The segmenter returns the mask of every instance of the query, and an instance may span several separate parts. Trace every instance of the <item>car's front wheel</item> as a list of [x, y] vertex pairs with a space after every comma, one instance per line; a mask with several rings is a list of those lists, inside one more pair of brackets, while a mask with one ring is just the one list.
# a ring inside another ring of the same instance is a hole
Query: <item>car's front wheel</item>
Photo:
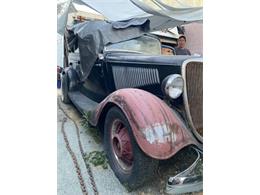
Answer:
[[141, 150], [136, 142], [132, 132], [131, 128], [127, 119], [122, 111], [117, 107], [112, 107], [108, 112], [105, 120], [104, 129], [104, 143], [106, 152], [110, 166], [122, 184], [126, 186], [130, 190], [135, 189], [143, 184], [147, 181], [151, 179], [155, 175], [158, 165], [158, 160], [153, 159], [148, 156]]

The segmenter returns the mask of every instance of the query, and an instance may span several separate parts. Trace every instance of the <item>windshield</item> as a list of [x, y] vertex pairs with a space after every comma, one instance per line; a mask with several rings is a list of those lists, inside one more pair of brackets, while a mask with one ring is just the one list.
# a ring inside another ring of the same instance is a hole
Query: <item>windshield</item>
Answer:
[[138, 38], [126, 41], [113, 44], [111, 44], [105, 47], [105, 51], [120, 51], [133, 52], [145, 54], [160, 55], [161, 55], [161, 44], [159, 40], [155, 38], [147, 36], [143, 36]]

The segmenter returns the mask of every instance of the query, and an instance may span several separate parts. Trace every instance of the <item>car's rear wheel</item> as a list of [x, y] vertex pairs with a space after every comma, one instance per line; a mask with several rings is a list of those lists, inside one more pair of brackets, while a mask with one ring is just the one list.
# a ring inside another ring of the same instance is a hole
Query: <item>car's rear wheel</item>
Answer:
[[69, 104], [70, 102], [69, 96], [68, 95], [69, 83], [69, 79], [67, 73], [66, 73], [62, 75], [61, 88], [61, 99], [63, 103]]
[[122, 111], [117, 107], [112, 107], [108, 112], [105, 120], [104, 129], [104, 143], [106, 152], [110, 166], [122, 184], [126, 186], [128, 190], [133, 190], [140, 186], [150, 179], [155, 175], [158, 165], [158, 160], [149, 157], [141, 150], [136, 142], [132, 132], [131, 128], [127, 119]]

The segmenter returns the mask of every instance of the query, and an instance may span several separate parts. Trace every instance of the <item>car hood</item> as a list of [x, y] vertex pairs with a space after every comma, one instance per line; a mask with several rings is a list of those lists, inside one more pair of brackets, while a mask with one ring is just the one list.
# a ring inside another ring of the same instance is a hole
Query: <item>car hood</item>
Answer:
[[158, 64], [169, 65], [179, 65], [181, 66], [184, 61], [188, 59], [200, 58], [199, 56], [179, 55], [174, 55], [170, 56], [166, 55], [153, 55], [137, 54], [133, 53], [115, 52], [110, 52], [112, 53], [107, 53], [105, 56], [105, 60], [108, 62], [113, 62], [130, 63], [153, 64], [160, 65]]

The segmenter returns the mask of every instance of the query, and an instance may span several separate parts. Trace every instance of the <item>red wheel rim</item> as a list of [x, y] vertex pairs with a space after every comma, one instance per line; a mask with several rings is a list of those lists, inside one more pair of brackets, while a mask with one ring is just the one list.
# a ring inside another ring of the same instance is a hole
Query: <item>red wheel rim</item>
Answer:
[[126, 172], [127, 172], [131, 171], [133, 164], [133, 154], [131, 142], [129, 134], [127, 129], [123, 122], [117, 119], [113, 121], [111, 128], [111, 142], [113, 154], [119, 166]]

